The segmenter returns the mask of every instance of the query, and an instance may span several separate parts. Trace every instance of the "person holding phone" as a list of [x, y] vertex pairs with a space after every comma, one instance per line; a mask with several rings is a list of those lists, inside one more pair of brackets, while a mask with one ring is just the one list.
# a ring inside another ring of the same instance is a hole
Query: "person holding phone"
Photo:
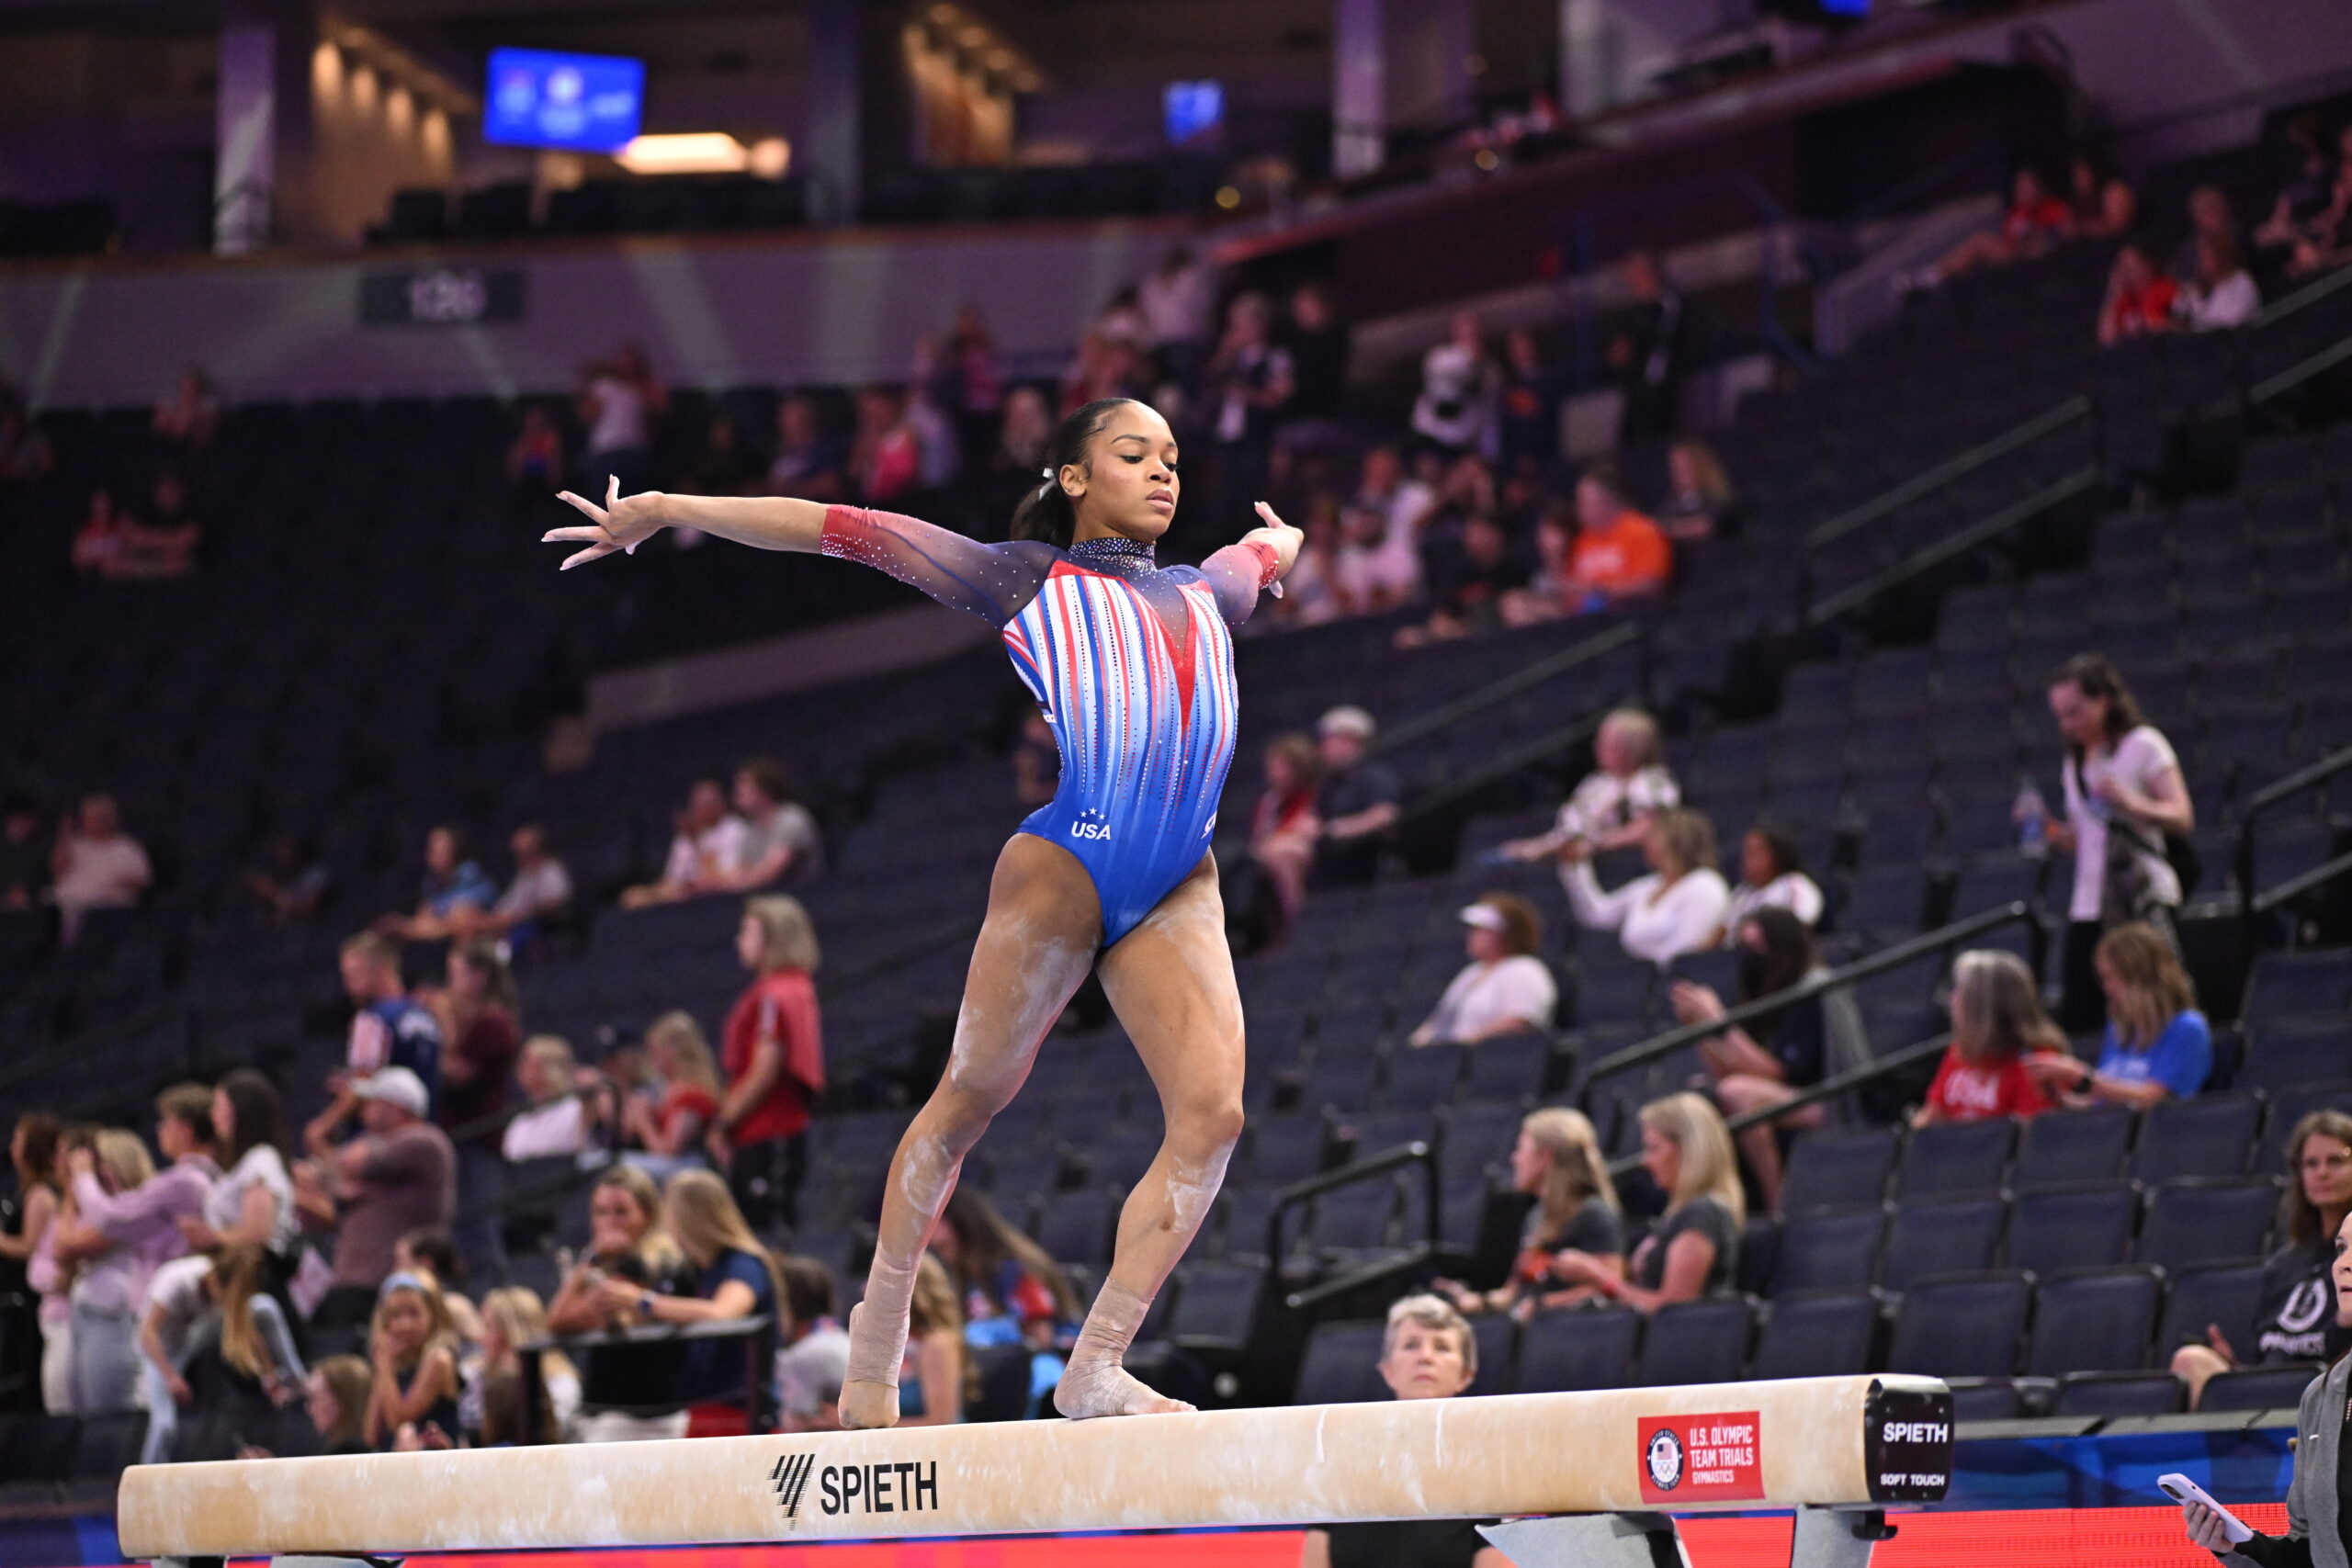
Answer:
[[[2311, 1383], [2302, 1396], [2298, 1416], [2293, 1473], [2287, 1495], [2289, 1529], [2283, 1537], [2256, 1534], [2232, 1545], [2231, 1515], [2193, 1495], [2184, 1505], [2184, 1522], [2191, 1541], [2228, 1562], [2239, 1561], [2265, 1568], [2352, 1568], [2352, 1496], [2346, 1496], [2347, 1472], [2341, 1461], [2352, 1439], [2352, 1356], [2346, 1356]], [[2352, 1215], [2346, 1215], [2335, 1231], [2331, 1272], [2337, 1322], [2352, 1320]]]

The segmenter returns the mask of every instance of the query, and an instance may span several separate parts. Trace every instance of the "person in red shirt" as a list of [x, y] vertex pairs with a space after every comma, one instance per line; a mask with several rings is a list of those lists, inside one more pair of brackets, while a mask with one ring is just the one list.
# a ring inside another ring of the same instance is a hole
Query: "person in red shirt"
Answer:
[[2065, 1037], [2043, 1009], [2032, 974], [2019, 958], [2004, 952], [1979, 950], [1962, 953], [1956, 962], [1950, 1006], [1952, 1038], [1924, 1103], [1911, 1119], [1914, 1126], [2007, 1116], [2033, 1116], [2052, 1106], [2026, 1061], [2033, 1053], [2065, 1050]]
[[700, 1166], [706, 1141], [717, 1125], [724, 1089], [715, 1060], [701, 1026], [690, 1014], [680, 1009], [662, 1015], [646, 1030], [646, 1052], [664, 1088], [660, 1099], [630, 1099], [622, 1112], [626, 1131], [635, 1146], [628, 1158], [663, 1179], [679, 1169]]
[[2172, 330], [2177, 288], [2174, 281], [2156, 267], [2145, 249], [2138, 242], [2127, 242], [2120, 248], [2112, 266], [2098, 324], [2098, 341], [2106, 347], [2129, 338]]
[[2075, 217], [2068, 203], [2050, 191], [2039, 173], [2030, 167], [2018, 169], [2012, 177], [2010, 200], [1997, 230], [1973, 233], [1935, 263], [1894, 279], [1898, 291], [1933, 288], [1970, 271], [2041, 255], [2075, 234]]
[[805, 1135], [811, 1103], [824, 1087], [820, 1021], [813, 978], [820, 953], [813, 926], [799, 901], [783, 894], [749, 899], [737, 935], [737, 955], [755, 977], [733, 1006], [724, 1026], [721, 1063], [728, 1083], [709, 1141], [713, 1156], [727, 1171], [736, 1204], [757, 1231], [794, 1223], [797, 1189], [805, 1165]]
[[1655, 595], [1668, 587], [1671, 566], [1671, 548], [1658, 525], [1626, 502], [1620, 477], [1612, 465], [1599, 463], [1587, 469], [1578, 483], [1576, 499], [1578, 530], [1569, 558], [1566, 595], [1570, 610], [1598, 611], [1621, 599]]

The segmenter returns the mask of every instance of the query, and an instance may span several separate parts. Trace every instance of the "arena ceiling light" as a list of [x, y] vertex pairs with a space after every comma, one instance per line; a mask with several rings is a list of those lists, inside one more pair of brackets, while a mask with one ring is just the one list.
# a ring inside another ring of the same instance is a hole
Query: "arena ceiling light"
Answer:
[[752, 152], [733, 136], [720, 132], [640, 135], [627, 142], [614, 157], [628, 171], [639, 175], [741, 173], [751, 166]]

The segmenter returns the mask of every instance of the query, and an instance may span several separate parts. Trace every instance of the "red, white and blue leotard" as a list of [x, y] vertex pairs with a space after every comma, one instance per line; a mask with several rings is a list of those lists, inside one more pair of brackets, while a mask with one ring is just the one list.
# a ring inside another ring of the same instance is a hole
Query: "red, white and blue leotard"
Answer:
[[1149, 546], [1119, 537], [1084, 541], [1067, 551], [1033, 540], [989, 546], [905, 516], [837, 506], [828, 510], [822, 552], [876, 566], [949, 606], [979, 615], [1000, 630], [1017, 672], [1037, 700], [1057, 740], [1063, 764], [1056, 798], [1025, 819], [1020, 829], [1068, 849], [1084, 865], [1099, 895], [1105, 947], [1123, 937], [1195, 867], [1207, 851], [1235, 742], [1238, 711], [1230, 628], [1245, 620], [1276, 569], [1273, 551], [1254, 544], [1227, 547], [1199, 567], [1157, 568]]

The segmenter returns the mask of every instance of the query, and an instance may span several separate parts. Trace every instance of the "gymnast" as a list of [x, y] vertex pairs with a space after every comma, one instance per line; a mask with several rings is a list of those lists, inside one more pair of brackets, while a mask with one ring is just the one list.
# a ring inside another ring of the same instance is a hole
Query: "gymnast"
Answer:
[[1170, 527], [1180, 491], [1175, 439], [1163, 417], [1142, 402], [1114, 398], [1084, 404], [1056, 429], [1041, 479], [1015, 512], [1012, 542], [989, 546], [907, 517], [796, 500], [608, 493], [604, 506], [564, 493], [591, 525], [552, 530], [547, 540], [584, 543], [564, 569], [633, 548], [664, 526], [687, 526], [756, 547], [820, 553], [868, 563], [999, 628], [1014, 666], [1051, 725], [1063, 762], [1056, 797], [1026, 819], [998, 857], [945, 1073], [893, 1156], [865, 1301], [852, 1314], [849, 1361], [839, 1409], [845, 1427], [893, 1426], [915, 1272], [968, 1151], [1027, 1077], [1043, 1037], [1099, 958], [1102, 986], [1160, 1095], [1167, 1131], [1155, 1161], [1124, 1204], [1113, 1263], [1060, 1379], [1055, 1405], [1068, 1418], [1187, 1410], [1126, 1373], [1122, 1361], [1153, 1300], [1211, 1208], [1242, 1124], [1243, 1025], [1210, 841], [1238, 716], [1230, 632], [1293, 565], [1302, 536], [1259, 502], [1261, 525], [1196, 567], [1158, 568], [1153, 545]]

